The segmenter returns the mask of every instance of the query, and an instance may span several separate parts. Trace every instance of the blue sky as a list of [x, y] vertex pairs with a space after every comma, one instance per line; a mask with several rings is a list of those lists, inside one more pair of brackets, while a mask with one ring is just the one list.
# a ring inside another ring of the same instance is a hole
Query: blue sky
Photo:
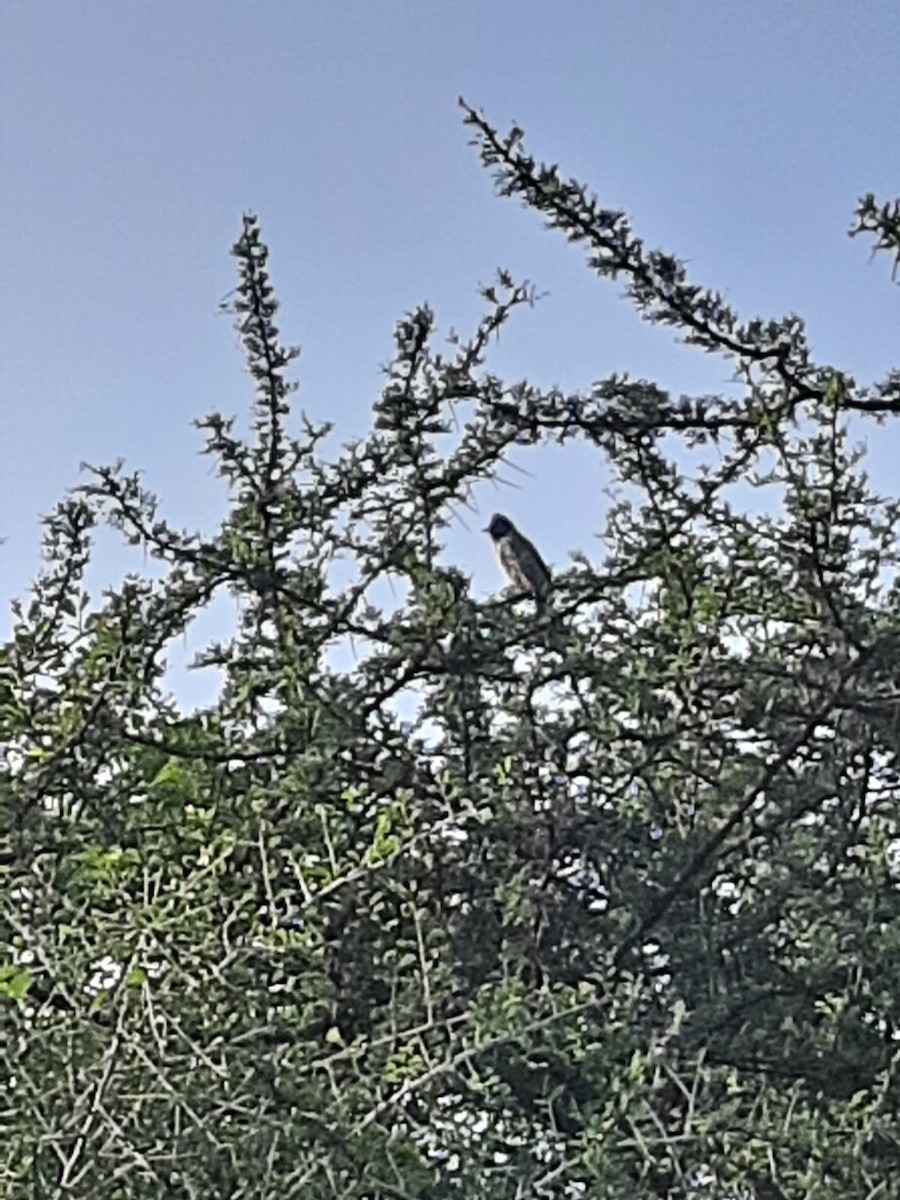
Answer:
[[[644, 239], [687, 258], [696, 281], [720, 286], [744, 316], [802, 313], [818, 356], [868, 381], [896, 366], [900, 289], [891, 285], [887, 261], [868, 262], [868, 246], [845, 237], [856, 198], [869, 189], [886, 198], [900, 194], [898, 143], [900, 8], [896, 3], [538, 2], [477, 0], [236, 3], [229, 0], [137, 1], [6, 3], [0, 12], [0, 225], [5, 233], [0, 299], [3, 471], [0, 477], [1, 605], [25, 589], [38, 564], [39, 518], [79, 477], [79, 463], [123, 459], [142, 470], [176, 525], [209, 525], [221, 510], [221, 494], [189, 422], [210, 410], [244, 413], [252, 396], [231, 326], [215, 309], [236, 278], [229, 252], [245, 208], [258, 212], [269, 244], [286, 339], [302, 343], [300, 405], [316, 418], [333, 420], [344, 439], [364, 431], [398, 315], [427, 298], [444, 326], [466, 331], [480, 312], [475, 289], [503, 265], [550, 295], [506, 332], [494, 365], [511, 376], [577, 388], [620, 369], [690, 393], [725, 388], [728, 365], [677, 345], [672, 332], [643, 325], [612, 285], [591, 278], [577, 250], [541, 228], [536, 217], [493, 195], [455, 107], [460, 92], [500, 126], [519, 121], [534, 152], [590, 183], [605, 204], [626, 208]], [[507, 509], [559, 566], [603, 526], [601, 461], [569, 449], [531, 454], [518, 490], [482, 495], [483, 515]], [[499, 585], [489, 548], [474, 519], [451, 533], [447, 554], [471, 572], [481, 594]], [[889, 428], [873, 441], [873, 473], [889, 487], [899, 440]], [[104, 546], [104, 562], [113, 573], [131, 561]]]

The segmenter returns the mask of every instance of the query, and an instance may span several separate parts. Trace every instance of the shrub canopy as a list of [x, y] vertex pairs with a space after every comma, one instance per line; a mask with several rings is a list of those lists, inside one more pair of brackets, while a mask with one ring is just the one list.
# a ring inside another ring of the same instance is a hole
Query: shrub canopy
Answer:
[[[871, 387], [812, 359], [800, 318], [742, 320], [720, 293], [692, 283], [676, 257], [646, 248], [623, 215], [527, 153], [520, 129], [503, 135], [464, 105], [476, 147], [502, 195], [518, 198], [583, 249], [595, 274], [620, 281], [641, 315], [731, 363], [738, 385], [729, 396], [674, 397], [647, 381], [617, 374], [574, 394], [501, 378], [487, 366], [493, 336], [532, 293], [501, 272], [473, 335], [438, 350], [435, 315], [425, 306], [403, 317], [369, 432], [329, 457], [324, 426], [291, 412], [293, 348], [280, 341], [266, 247], [255, 217], [243, 218], [233, 309], [255, 391], [250, 437], [218, 414], [199, 422], [230, 503], [214, 534], [174, 529], [138, 474], [101, 466], [46, 519], [45, 563], [0, 655], [0, 1064], [0, 1195], [134, 1200], [302, 1197], [312, 1200], [876, 1197], [899, 1197], [900, 851], [898, 807], [900, 596], [896, 586], [898, 500], [873, 494], [847, 425], [900, 412], [900, 371]], [[557, 574], [548, 613], [513, 595], [474, 600], [467, 576], [441, 553], [443, 532], [517, 447], [577, 441], [596, 450], [597, 485], [612, 483], [602, 555], [579, 554]], [[200, 655], [224, 680], [215, 706], [186, 716], [165, 689], [166, 652], [222, 591], [240, 601], [235, 635]], [[94, 600], [83, 589], [94, 529], [106, 523], [155, 561]], [[898, 207], [863, 199], [856, 226], [894, 256], [900, 248]]]

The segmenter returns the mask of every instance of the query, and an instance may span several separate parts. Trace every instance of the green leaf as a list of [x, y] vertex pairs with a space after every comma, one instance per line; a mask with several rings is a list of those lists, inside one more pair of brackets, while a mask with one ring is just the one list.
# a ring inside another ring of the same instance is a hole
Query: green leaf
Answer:
[[7, 1000], [20, 1004], [24, 1002], [27, 993], [33, 982], [32, 973], [25, 967], [7, 963], [8, 964], [0, 964], [0, 1001]]

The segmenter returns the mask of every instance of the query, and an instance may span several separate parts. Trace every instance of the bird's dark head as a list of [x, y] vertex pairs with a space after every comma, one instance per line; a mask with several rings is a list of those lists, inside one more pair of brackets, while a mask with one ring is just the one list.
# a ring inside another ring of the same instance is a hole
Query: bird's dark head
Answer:
[[508, 535], [514, 528], [512, 522], [507, 518], [501, 514], [495, 514], [486, 530], [495, 541]]

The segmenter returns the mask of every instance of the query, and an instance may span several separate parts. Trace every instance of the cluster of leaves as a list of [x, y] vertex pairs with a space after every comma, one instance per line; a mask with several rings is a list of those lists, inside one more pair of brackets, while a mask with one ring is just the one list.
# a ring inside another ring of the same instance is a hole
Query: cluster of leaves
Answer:
[[[280, 341], [266, 247], [251, 216], [234, 248], [240, 276], [232, 305], [256, 393], [249, 439], [218, 414], [199, 422], [231, 503], [214, 536], [173, 529], [137, 475], [101, 467], [46, 520], [46, 565], [0, 654], [0, 1063], [0, 1197], [505, 1199], [599, 1197], [899, 1197], [900, 893], [897, 501], [874, 496], [848, 439], [849, 416], [900, 408], [900, 374], [871, 389], [812, 361], [800, 319], [742, 322], [720, 294], [692, 285], [676, 258], [646, 249], [623, 216], [527, 154], [519, 129], [502, 136], [470, 108], [465, 118], [501, 193], [519, 198], [584, 247], [597, 274], [621, 279], [641, 314], [734, 363], [740, 395], [686, 399], [619, 375], [574, 395], [501, 380], [486, 367], [492, 336], [531, 293], [504, 274], [484, 293], [485, 315], [472, 337], [435, 350], [435, 317], [424, 307], [403, 318], [370, 433], [329, 460], [322, 446], [328, 427], [292, 420], [287, 373], [297, 352]], [[538, 620], [525, 601], [474, 601], [465, 575], [442, 561], [442, 532], [478, 482], [497, 476], [513, 446], [577, 439], [622, 489], [609, 512], [603, 563], [580, 556], [556, 580], [552, 612]], [[201, 655], [224, 679], [217, 705], [186, 717], [165, 690], [166, 651], [222, 591], [240, 601], [235, 635]], [[157, 561], [92, 603], [83, 588], [94, 528], [105, 522]], [[392, 612], [377, 602], [386, 579], [394, 584]]]

